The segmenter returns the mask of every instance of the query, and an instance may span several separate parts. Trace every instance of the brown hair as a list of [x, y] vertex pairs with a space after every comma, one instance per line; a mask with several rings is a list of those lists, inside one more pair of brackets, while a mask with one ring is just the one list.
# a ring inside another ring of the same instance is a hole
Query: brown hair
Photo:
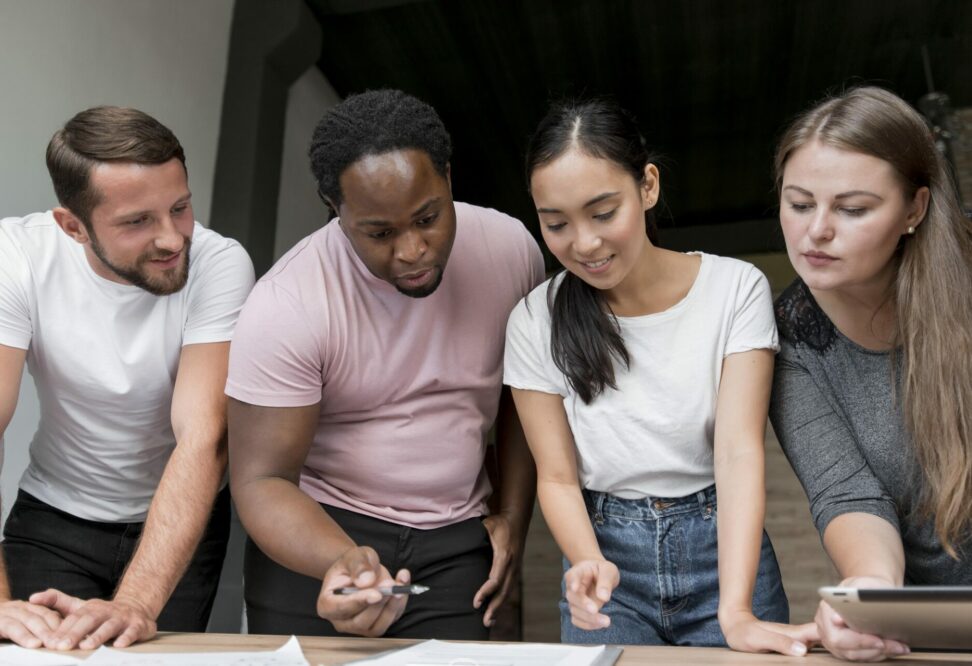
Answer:
[[860, 87], [823, 102], [797, 118], [782, 136], [775, 158], [776, 189], [781, 187], [785, 162], [796, 149], [813, 141], [883, 159], [893, 167], [909, 200], [922, 187], [929, 187], [930, 197], [925, 218], [913, 236], [905, 236], [894, 260], [897, 265], [892, 294], [895, 318], [893, 343], [901, 355], [901, 395], [905, 425], [923, 476], [921, 498], [915, 511], [924, 518], [934, 517], [935, 532], [947, 552], [957, 559], [955, 545], [972, 525], [969, 503], [972, 498], [972, 285], [972, 226], [962, 211], [948, 165], [935, 146], [932, 134], [922, 116], [895, 94], [876, 87]]
[[129, 162], [141, 164], [162, 164], [176, 157], [185, 166], [185, 156], [182, 146], [171, 131], [152, 117], [136, 109], [110, 106], [98, 106], [78, 113], [54, 134], [47, 148], [46, 157], [47, 165], [58, 201], [90, 228], [89, 214], [100, 201], [100, 193], [90, 186], [90, 172], [99, 162]]

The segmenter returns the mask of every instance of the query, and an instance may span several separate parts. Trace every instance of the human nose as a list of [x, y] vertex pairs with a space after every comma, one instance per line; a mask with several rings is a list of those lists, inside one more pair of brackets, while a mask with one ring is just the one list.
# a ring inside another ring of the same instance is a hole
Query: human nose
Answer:
[[155, 244], [158, 249], [174, 253], [181, 251], [185, 242], [185, 238], [178, 229], [174, 221], [171, 217], [166, 217], [162, 222], [160, 226], [160, 232], [155, 241]]
[[404, 263], [415, 263], [423, 256], [428, 248], [428, 245], [420, 233], [410, 230], [400, 236], [398, 243], [396, 243], [396, 258]]
[[813, 213], [807, 232], [809, 237], [815, 241], [828, 241], [833, 239], [834, 235], [834, 228], [832, 222], [830, 211], [822, 207]]
[[602, 240], [596, 230], [587, 225], [581, 225], [577, 228], [574, 240], [575, 250], [582, 255], [588, 255], [598, 249], [602, 245]]

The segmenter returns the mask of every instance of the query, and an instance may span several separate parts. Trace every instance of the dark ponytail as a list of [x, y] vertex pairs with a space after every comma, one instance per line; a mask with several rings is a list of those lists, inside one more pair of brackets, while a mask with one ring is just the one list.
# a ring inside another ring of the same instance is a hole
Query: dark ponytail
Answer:
[[[603, 292], [566, 270], [557, 290], [553, 291], [554, 281], [548, 289], [548, 304], [551, 314], [551, 345], [553, 361], [565, 376], [569, 385], [585, 403], [589, 404], [607, 387], [616, 388], [614, 366], [615, 358], [628, 367], [630, 359], [622, 337], [617, 319], [610, 310]], [[574, 147], [593, 157], [608, 160], [627, 170], [638, 183], [643, 182], [645, 166], [655, 160], [649, 152], [633, 118], [619, 106], [607, 100], [594, 100], [580, 103], [562, 103], [553, 106], [541, 122], [529, 143], [526, 158], [526, 173], [528, 185], [535, 169], [553, 161]], [[657, 244], [657, 230], [650, 209], [646, 214], [647, 235], [653, 244]]]

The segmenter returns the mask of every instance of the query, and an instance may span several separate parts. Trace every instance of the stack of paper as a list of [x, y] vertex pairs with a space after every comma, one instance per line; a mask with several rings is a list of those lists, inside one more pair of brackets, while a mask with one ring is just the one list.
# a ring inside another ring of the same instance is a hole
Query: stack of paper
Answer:
[[77, 658], [55, 653], [23, 648], [14, 645], [0, 647], [0, 664], [7, 666], [76, 666], [82, 662]]
[[13, 646], [0, 647], [0, 664], [7, 666], [280, 666], [309, 666], [295, 637], [291, 637], [289, 641], [276, 651], [175, 653], [147, 653], [118, 650], [102, 647], [85, 659]]
[[601, 646], [585, 647], [552, 644], [508, 643], [454, 643], [431, 640], [407, 648], [386, 653], [372, 658], [350, 662], [356, 666], [597, 666], [612, 666], [621, 654], [621, 648]]

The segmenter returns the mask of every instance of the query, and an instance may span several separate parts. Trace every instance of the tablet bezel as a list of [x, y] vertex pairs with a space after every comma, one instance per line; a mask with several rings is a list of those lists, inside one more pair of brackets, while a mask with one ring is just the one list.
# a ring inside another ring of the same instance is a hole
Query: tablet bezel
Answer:
[[869, 588], [821, 587], [818, 591], [822, 599], [832, 606], [849, 627], [857, 631], [902, 641], [913, 648], [972, 650], [972, 587], [956, 586], [941, 587], [913, 586], [900, 588]]

